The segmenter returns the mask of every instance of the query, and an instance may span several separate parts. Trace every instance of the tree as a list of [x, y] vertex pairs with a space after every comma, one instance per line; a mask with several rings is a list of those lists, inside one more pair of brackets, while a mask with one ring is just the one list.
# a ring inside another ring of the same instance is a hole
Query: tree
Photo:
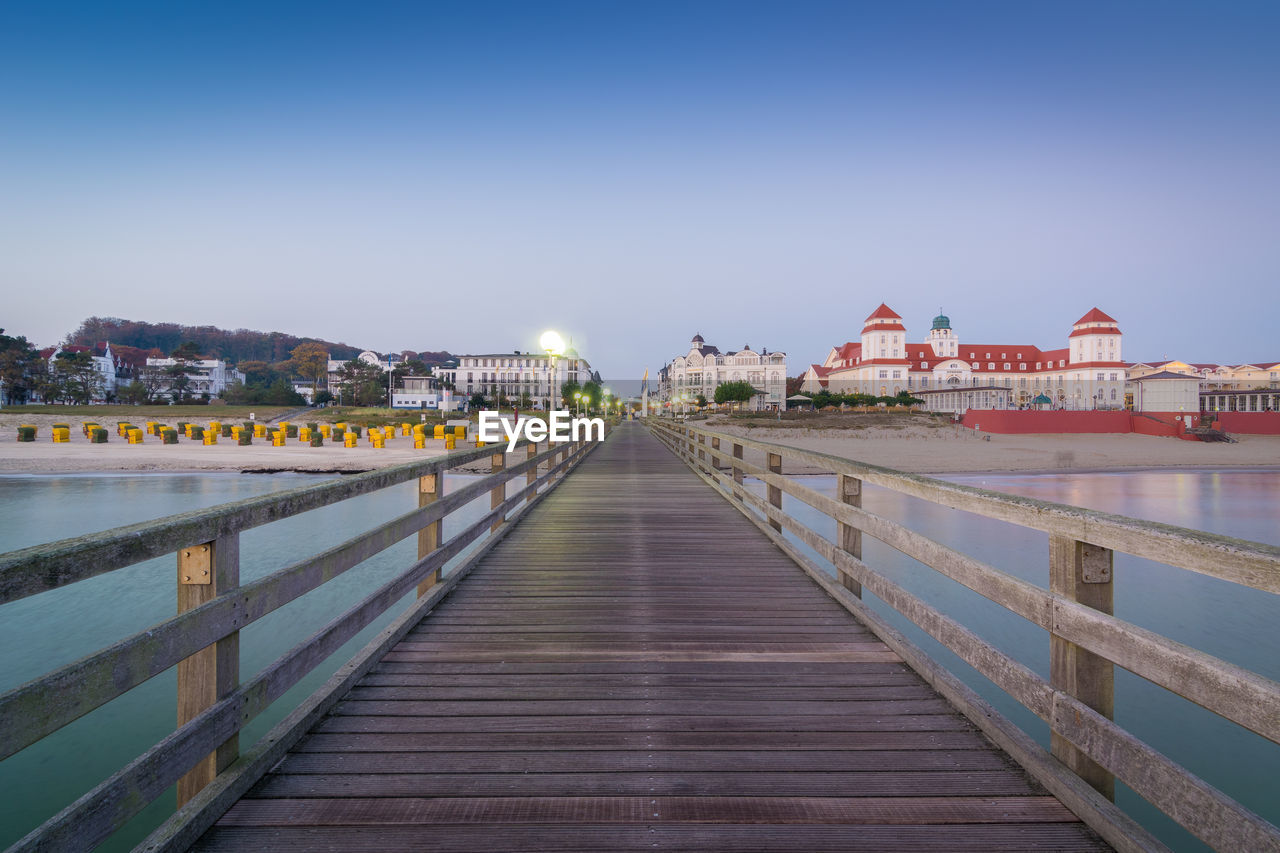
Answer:
[[482, 392], [474, 392], [469, 399], [469, 408], [474, 409], [483, 409], [487, 404], [487, 400], [485, 396]]
[[716, 403], [721, 404], [733, 402], [746, 402], [759, 393], [749, 382], [740, 380], [722, 383], [716, 387], [714, 397]]
[[139, 405], [151, 402], [149, 393], [145, 385], [137, 379], [135, 379], [127, 385], [122, 387], [118, 391], [118, 398], [121, 403], [132, 405]]
[[582, 391], [582, 388], [576, 380], [570, 380], [562, 385], [561, 390], [562, 408], [570, 408], [575, 404], [574, 394]]
[[73, 404], [86, 405], [94, 398], [100, 396], [104, 388], [104, 379], [95, 366], [91, 353], [85, 351], [77, 352], [68, 352], [62, 351], [55, 356], [53, 370], [55, 398]]
[[199, 368], [194, 364], [203, 358], [199, 347], [194, 341], [185, 341], [171, 351], [169, 357], [174, 360], [174, 364], [166, 368], [171, 399], [176, 403], [188, 402], [190, 398], [188, 391], [191, 376], [199, 372]]
[[380, 367], [357, 359], [353, 359], [344, 363], [338, 372], [339, 376], [338, 385], [342, 400], [346, 405], [365, 406], [374, 406], [382, 404], [385, 400], [386, 390], [386, 380], [384, 372]]
[[696, 405], [700, 408], [707, 406], [708, 401], [704, 394], [698, 393], [695, 400]]
[[6, 404], [23, 403], [28, 399], [32, 390], [31, 381], [31, 372], [40, 360], [37, 352], [33, 345], [23, 336], [12, 337], [4, 334], [4, 330], [0, 328], [0, 403]]
[[327, 377], [329, 356], [328, 350], [324, 345], [314, 342], [308, 342], [295, 346], [290, 355], [290, 361], [291, 369], [303, 378], [312, 381], [313, 396], [317, 390], [320, 382]]

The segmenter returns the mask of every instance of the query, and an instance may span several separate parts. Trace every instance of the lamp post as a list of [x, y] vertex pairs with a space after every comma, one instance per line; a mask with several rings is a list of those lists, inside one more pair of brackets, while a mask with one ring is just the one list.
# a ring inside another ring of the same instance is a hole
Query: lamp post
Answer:
[[389, 351], [387, 361], [388, 385], [388, 408], [393, 410], [392, 385], [393, 376], [392, 371], [391, 351]]
[[542, 334], [539, 342], [541, 347], [548, 355], [549, 386], [548, 391], [548, 412], [555, 409], [556, 384], [556, 357], [564, 352], [564, 342], [560, 335], [554, 331], [549, 330]]

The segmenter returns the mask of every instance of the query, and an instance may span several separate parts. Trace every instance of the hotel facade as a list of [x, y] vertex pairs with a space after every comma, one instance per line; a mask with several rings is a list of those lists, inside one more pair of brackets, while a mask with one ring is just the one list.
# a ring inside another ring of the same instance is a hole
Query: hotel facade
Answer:
[[810, 394], [825, 389], [831, 392], [894, 396], [905, 391], [926, 401], [926, 408], [940, 412], [966, 408], [1012, 408], [1032, 406], [1060, 409], [1123, 409], [1127, 366], [1122, 359], [1122, 334], [1116, 320], [1095, 307], [1073, 324], [1064, 347], [1045, 349], [1029, 344], [964, 343], [946, 315], [935, 316], [925, 342], [910, 343], [901, 317], [883, 303], [865, 321], [859, 340], [833, 347], [822, 364], [812, 364], [803, 377], [802, 390]]
[[722, 352], [715, 346], [707, 344], [700, 334], [692, 338], [689, 351], [671, 360], [659, 373], [659, 394], [663, 402], [678, 407], [693, 407], [699, 395], [713, 402], [716, 387], [726, 382], [747, 381], [758, 393], [743, 406], [749, 410], [773, 410], [785, 407], [787, 369], [785, 352], [753, 351], [748, 344], [738, 351]]

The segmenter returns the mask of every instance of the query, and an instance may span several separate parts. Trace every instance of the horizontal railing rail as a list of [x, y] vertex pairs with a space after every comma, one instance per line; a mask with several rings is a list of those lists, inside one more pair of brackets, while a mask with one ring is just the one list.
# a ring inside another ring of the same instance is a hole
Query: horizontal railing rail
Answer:
[[[655, 434], [710, 484], [718, 489], [840, 601], [856, 613], [917, 668], [946, 684], [944, 693], [1118, 848], [1161, 849], [1161, 844], [1109, 803], [1117, 778], [1201, 839], [1220, 850], [1280, 850], [1280, 830], [1113, 722], [1113, 665], [1120, 666], [1267, 739], [1280, 744], [1280, 683], [1111, 615], [1113, 551], [1117, 550], [1271, 593], [1280, 591], [1280, 548], [1182, 528], [982, 490], [819, 453], [678, 424], [650, 420]], [[1046, 532], [1050, 540], [1049, 590], [1009, 574], [861, 507], [864, 482], [929, 502]], [[863, 561], [860, 547], [865, 533], [1049, 632], [1051, 677], [1047, 680]], [[915, 647], [859, 599], [864, 588], [930, 635], [1050, 726], [1052, 762], [1038, 746]], [[801, 501], [836, 521], [839, 542], [833, 542], [781, 510], [783, 493]], [[838, 475], [836, 499], [781, 474], [784, 459]], [[786, 530], [832, 565], [836, 581], [781, 534]], [[746, 475], [765, 483], [765, 498], [743, 487]], [[764, 467], [744, 460], [746, 447], [764, 454]], [[1063, 778], [1063, 769], [1079, 778]]]
[[[192, 816], [184, 806], [235, 766], [243, 773], [237, 734], [255, 717], [403, 597], [417, 588], [419, 606], [410, 609], [419, 617], [429, 611], [420, 605], [442, 597], [527, 509], [554, 487], [596, 443], [548, 444], [544, 450], [523, 441], [519, 462], [507, 465], [506, 444], [458, 451], [442, 456], [0, 555], [0, 604], [107, 573], [176, 550], [179, 614], [0, 695], [0, 761], [177, 665], [179, 724], [176, 730], [19, 841], [11, 850], [89, 849], [104, 840], [177, 782], [180, 814]], [[238, 583], [240, 531], [417, 479], [419, 507], [243, 586]], [[419, 559], [243, 683], [239, 681], [239, 630], [416, 533]], [[447, 540], [442, 540], [442, 519], [488, 493], [490, 510]], [[488, 458], [492, 472], [446, 495], [439, 493], [445, 471]], [[444, 566], [478, 541], [480, 547], [444, 577]], [[507, 496], [507, 484], [523, 474], [521, 489]], [[312, 696], [311, 707], [322, 707], [329, 698]], [[279, 735], [272, 731], [269, 749], [279, 749]]]

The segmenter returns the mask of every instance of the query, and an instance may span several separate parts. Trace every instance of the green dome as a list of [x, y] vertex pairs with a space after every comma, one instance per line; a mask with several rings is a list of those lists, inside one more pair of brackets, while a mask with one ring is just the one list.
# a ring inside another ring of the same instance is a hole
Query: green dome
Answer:
[[932, 330], [947, 329], [951, 329], [950, 321], [947, 316], [940, 314], [932, 320]]

